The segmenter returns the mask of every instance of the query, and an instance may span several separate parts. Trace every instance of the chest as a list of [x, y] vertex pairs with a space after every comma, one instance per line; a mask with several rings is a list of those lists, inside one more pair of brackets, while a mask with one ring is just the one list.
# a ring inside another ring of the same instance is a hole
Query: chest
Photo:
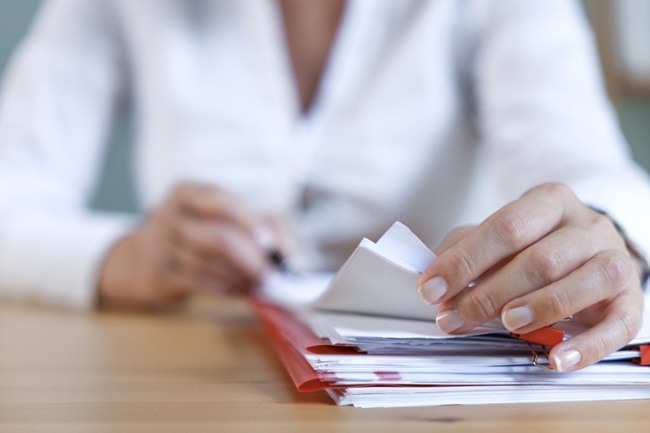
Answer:
[[461, 73], [463, 53], [467, 51], [458, 37], [455, 2], [373, 2], [349, 0], [318, 84], [319, 90], [307, 113], [303, 112], [293, 77], [294, 71], [280, 12], [273, 2], [206, 2], [202, 11], [188, 9], [189, 2], [168, 2], [168, 9], [152, 7], [155, 11], [128, 26], [138, 92], [144, 153], [165, 152], [166, 159], [156, 167], [161, 191], [180, 177], [219, 184], [247, 197], [295, 197], [297, 189], [317, 191], [312, 197], [348, 197], [353, 202], [360, 193], [367, 199], [382, 201], [389, 195], [397, 198], [419, 177], [431, 169], [429, 162], [456, 145], [457, 122], [467, 119], [467, 90]]

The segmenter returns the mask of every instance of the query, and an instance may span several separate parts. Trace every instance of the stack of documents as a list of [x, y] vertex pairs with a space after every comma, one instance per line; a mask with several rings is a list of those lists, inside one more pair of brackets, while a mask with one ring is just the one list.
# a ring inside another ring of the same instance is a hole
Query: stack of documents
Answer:
[[[336, 275], [273, 276], [253, 303], [267, 333], [298, 389], [305, 392], [325, 389], [337, 404], [365, 407], [418, 406], [427, 405], [637, 399], [650, 398], [650, 367], [634, 364], [650, 346], [650, 320], [646, 320], [640, 333], [629, 345], [596, 364], [575, 373], [556, 373], [532, 364], [533, 354], [527, 342], [511, 337], [498, 320], [486, 324], [463, 336], [451, 336], [441, 331], [434, 322], [436, 307], [423, 304], [415, 289], [420, 273], [436, 256], [404, 225], [397, 223], [376, 243], [364, 239]], [[555, 325], [564, 330], [565, 339], [584, 330], [585, 326], [570, 320]], [[544, 364], [543, 348], [531, 346], [541, 354], [540, 363]]]

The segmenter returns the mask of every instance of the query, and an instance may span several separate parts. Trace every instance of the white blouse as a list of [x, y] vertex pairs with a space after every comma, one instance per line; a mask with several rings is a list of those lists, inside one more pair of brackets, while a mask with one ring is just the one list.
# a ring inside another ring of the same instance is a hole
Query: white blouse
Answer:
[[114, 113], [126, 99], [133, 105], [137, 124], [135, 165], [138, 193], [144, 211], [161, 202], [173, 185], [181, 181], [197, 181], [230, 189], [261, 214], [291, 218], [304, 265], [313, 270], [336, 269], [363, 237], [374, 238], [399, 219], [433, 247], [452, 226], [476, 222], [532, 186], [548, 181], [568, 183], [583, 201], [609, 211], [643, 247], [650, 251], [650, 187], [645, 173], [631, 159], [603, 90], [591, 36], [579, 5], [567, 0], [349, 0], [313, 108], [301, 115], [277, 4], [270, 0], [51, 0], [46, 3], [8, 70], [0, 101], [0, 294], [36, 298], [75, 307], [93, 306], [98, 269], [107, 250], [137, 222], [133, 217], [88, 210]]

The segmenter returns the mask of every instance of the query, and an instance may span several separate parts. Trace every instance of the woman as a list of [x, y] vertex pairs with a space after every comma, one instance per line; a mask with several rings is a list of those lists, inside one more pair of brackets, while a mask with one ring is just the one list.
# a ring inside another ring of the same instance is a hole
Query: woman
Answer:
[[[163, 307], [197, 292], [241, 292], [257, 285], [271, 266], [265, 251], [277, 249], [298, 256], [305, 270], [336, 270], [362, 236], [375, 237], [396, 220], [403, 221], [439, 253], [416, 288], [426, 303], [442, 303], [437, 320], [442, 329], [458, 334], [498, 316], [509, 330], [524, 333], [573, 315], [595, 324], [588, 332], [554, 347], [550, 362], [559, 371], [573, 371], [595, 362], [633, 339], [641, 323], [643, 256], [623, 238], [609, 218], [587, 206], [592, 205], [613, 215], [639, 244], [649, 248], [650, 189], [646, 175], [631, 161], [606, 100], [597, 70], [593, 44], [577, 5], [566, 1], [524, 2], [513, 0], [347, 1], [153, 1], [52, 0], [47, 3], [7, 75], [0, 114], [0, 287], [4, 293], [35, 296], [82, 307], [99, 302]], [[124, 216], [91, 212], [87, 207], [112, 114], [124, 96], [133, 103], [138, 129], [136, 141], [137, 184], [147, 218], [139, 224]]]

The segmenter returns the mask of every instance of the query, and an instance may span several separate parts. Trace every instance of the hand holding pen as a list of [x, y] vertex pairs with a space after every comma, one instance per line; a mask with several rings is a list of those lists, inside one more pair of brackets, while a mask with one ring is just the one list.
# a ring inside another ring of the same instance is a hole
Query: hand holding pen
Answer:
[[161, 205], [151, 213], [143, 225], [131, 235], [125, 237], [110, 250], [100, 273], [99, 286], [99, 297], [105, 303], [145, 307], [157, 307], [173, 305], [195, 293], [219, 293], [224, 294], [245, 293], [260, 284], [264, 275], [274, 268], [282, 269], [286, 266], [283, 250], [278, 242], [279, 235], [273, 224], [256, 214], [230, 193], [213, 187], [194, 184], [185, 184], [175, 188]]

